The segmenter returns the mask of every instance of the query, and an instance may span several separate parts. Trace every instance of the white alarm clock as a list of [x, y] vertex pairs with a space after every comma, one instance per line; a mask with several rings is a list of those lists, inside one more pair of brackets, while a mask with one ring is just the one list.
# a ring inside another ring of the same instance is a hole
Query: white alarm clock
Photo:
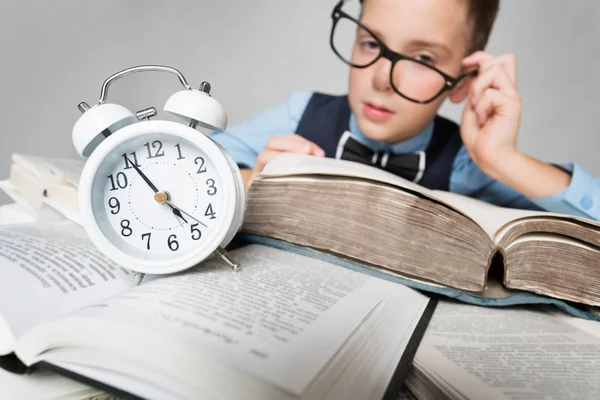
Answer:
[[[85, 229], [94, 244], [105, 254], [119, 264], [140, 274], [164, 274], [177, 272], [195, 266], [215, 251], [235, 269], [239, 267], [224, 250], [241, 226], [245, 209], [245, 190], [239, 168], [226, 151], [209, 137], [194, 128], [200, 126], [217, 132], [226, 129], [227, 117], [221, 104], [210, 95], [210, 85], [204, 81], [198, 90], [191, 88], [181, 73], [169, 66], [145, 65], [126, 69], [111, 76], [103, 83], [99, 102], [91, 108], [84, 102], [78, 105], [83, 114], [73, 127], [73, 143], [80, 155], [88, 158], [81, 175], [79, 187], [79, 207]], [[186, 123], [152, 119], [156, 114], [155, 108], [147, 108], [134, 114], [123, 106], [105, 102], [110, 84], [123, 76], [140, 71], [164, 71], [176, 75], [185, 89], [177, 92], [167, 100], [163, 110], [181, 119]]]

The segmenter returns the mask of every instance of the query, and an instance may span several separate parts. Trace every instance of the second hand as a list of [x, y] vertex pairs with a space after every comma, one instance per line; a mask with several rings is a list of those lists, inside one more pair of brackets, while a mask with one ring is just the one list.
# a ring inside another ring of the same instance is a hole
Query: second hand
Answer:
[[181, 209], [173, 204], [168, 200], [165, 200], [166, 204], [184, 214], [187, 216], [200, 224], [205, 227], [208, 228], [208, 226], [202, 222], [192, 215]]

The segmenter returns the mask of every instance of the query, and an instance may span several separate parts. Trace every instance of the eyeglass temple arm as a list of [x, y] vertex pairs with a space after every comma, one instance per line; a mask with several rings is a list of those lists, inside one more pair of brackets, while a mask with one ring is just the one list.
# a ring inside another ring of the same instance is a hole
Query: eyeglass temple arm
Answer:
[[461, 76], [463, 79], [469, 76], [477, 76], [479, 72], [479, 70], [478, 68], [474, 68], [474, 69], [469, 70], [463, 73]]
[[465, 72], [456, 78], [451, 79], [450, 82], [452, 82], [453, 85], [455, 85], [467, 78], [471, 76], [477, 76], [479, 71], [478, 68], [474, 68], [476, 69], [472, 69]]
[[[336, 6], [335, 5], [335, 9], [339, 9], [346, 3], [350, 1], [351, 0], [340, 0]], [[360, 1], [362, 5], [362, 0], [360, 0]]]

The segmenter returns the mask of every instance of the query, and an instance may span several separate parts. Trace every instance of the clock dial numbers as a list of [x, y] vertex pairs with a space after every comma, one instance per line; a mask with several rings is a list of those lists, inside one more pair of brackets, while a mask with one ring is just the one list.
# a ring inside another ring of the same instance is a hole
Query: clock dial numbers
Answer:
[[130, 225], [131, 225], [131, 222], [127, 219], [123, 219], [121, 222], [120, 227], [121, 225], [121, 234], [126, 237], [128, 237], [132, 235], [133, 231]]
[[115, 197], [111, 197], [108, 202], [108, 204], [111, 210], [110, 211], [111, 214], [115, 215], [119, 213], [121, 207], [120, 204], [119, 200]]
[[134, 168], [133, 164], [132, 163], [136, 165], [134, 166], [140, 167], [140, 164], [138, 163], [137, 156], [136, 152], [131, 152], [130, 154], [124, 153], [122, 156], [124, 160], [125, 164], [125, 168], [123, 169], [128, 170]]
[[162, 149], [163, 145], [161, 141], [159, 140], [154, 140], [150, 145], [150, 142], [145, 143], [144, 146], [146, 147], [148, 156], [147, 159], [151, 159], [165, 156], [165, 154], [163, 150]]
[[116, 176], [112, 174], [107, 177], [110, 181], [110, 189], [111, 191], [115, 191], [120, 189], [124, 189], [128, 186], [128, 181], [127, 177], [124, 172], [117, 172]]
[[[200, 229], [198, 228], [199, 224], [195, 223], [190, 226], [190, 235], [192, 240], [196, 241], [201, 239], [202, 233]], [[167, 240], [167, 245], [171, 251], [177, 251], [179, 248], [179, 243], [177, 240], [177, 234], [171, 234]], [[142, 233], [141, 238], [147, 250], [151, 250], [151, 242], [152, 232]], [[124, 236], [130, 236], [130, 234], [124, 234]]]
[[149, 232], [141, 235], [142, 240], [145, 240], [146, 242], [146, 249], [149, 250], [150, 250], [150, 246], [151, 232]]
[[[124, 143], [113, 150], [112, 167], [107, 165], [105, 177], [103, 204], [107, 227], [113, 231], [114, 244], [130, 254], [154, 260], [165, 259], [181, 256], [198, 248], [218, 225], [220, 208], [223, 200], [221, 181], [212, 161], [201, 149], [186, 141], [158, 134], [151, 138], [147, 137]], [[155, 198], [156, 191], [149, 186], [144, 177], [151, 182], [159, 191], [169, 194], [166, 202]]]
[[209, 203], [204, 215], [210, 217], [210, 219], [214, 219], [216, 218], [216, 214], [213, 209], [212, 204], [213, 203]]
[[203, 173], [207, 172], [207, 168], [203, 165], [205, 165], [205, 161], [203, 157], [196, 157], [194, 161], [196, 165], [199, 165], [197, 172], [197, 174]]
[[178, 156], [177, 160], [181, 160], [186, 158], [182, 155], [181, 145], [178, 142], [175, 146], [178, 152]]
[[197, 240], [198, 240], [202, 237], [202, 233], [198, 227], [199, 224], [197, 223], [190, 225], [191, 235], [191, 239], [196, 241]]
[[179, 248], [179, 242], [177, 242], [177, 236], [174, 234], [173, 234], [169, 236], [168, 241], [168, 245], [170, 250], [173, 251], [177, 251]]
[[210, 196], [212, 196], [216, 194], [217, 192], [217, 188], [216, 188], [214, 179], [207, 179], [206, 183], [208, 186], [207, 194]]

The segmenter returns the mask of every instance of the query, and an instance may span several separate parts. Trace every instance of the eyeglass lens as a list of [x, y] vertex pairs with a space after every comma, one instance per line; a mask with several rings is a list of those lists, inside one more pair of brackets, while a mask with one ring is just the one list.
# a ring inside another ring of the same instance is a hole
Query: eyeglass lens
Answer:
[[[440, 93], [446, 85], [446, 78], [437, 71], [423, 64], [408, 59], [401, 59], [396, 61], [390, 73], [391, 84], [397, 92], [410, 99], [421, 102], [429, 101]], [[335, 51], [343, 61], [355, 67], [367, 67], [380, 57], [382, 50], [378, 40], [369, 32], [352, 20], [342, 17], [336, 23], [332, 36], [332, 45]]]

